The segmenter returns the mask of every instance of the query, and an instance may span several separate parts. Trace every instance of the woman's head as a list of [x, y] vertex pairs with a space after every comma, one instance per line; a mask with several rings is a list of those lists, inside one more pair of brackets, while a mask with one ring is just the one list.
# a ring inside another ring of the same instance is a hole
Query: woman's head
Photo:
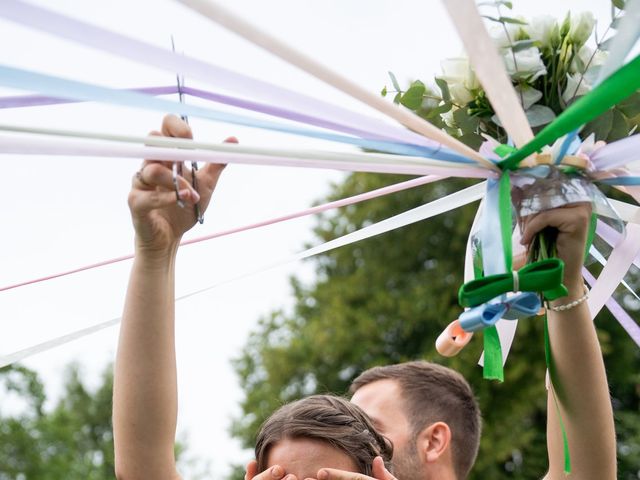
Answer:
[[[315, 395], [283, 406], [264, 422], [257, 437], [255, 453], [259, 471], [263, 471], [272, 465], [279, 464], [299, 477], [314, 476], [318, 469], [323, 467], [338, 468], [371, 475], [371, 466], [375, 456], [381, 456], [389, 469], [392, 452], [392, 444], [376, 431], [367, 416], [359, 408], [343, 398], [326, 395]], [[292, 465], [284, 464], [294, 462], [298, 472], [292, 471]]]

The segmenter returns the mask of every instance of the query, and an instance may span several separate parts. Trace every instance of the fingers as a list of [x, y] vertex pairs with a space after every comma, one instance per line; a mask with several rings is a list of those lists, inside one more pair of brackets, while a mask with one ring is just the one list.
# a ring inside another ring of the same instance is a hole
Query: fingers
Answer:
[[317, 478], [319, 480], [397, 480], [385, 467], [383, 459], [379, 456], [374, 459], [372, 467], [374, 477], [370, 477], [361, 473], [351, 472], [328, 468], [324, 468], [318, 471]]
[[[142, 168], [138, 171], [134, 177], [132, 187], [144, 190], [154, 190], [159, 187], [168, 191], [175, 191], [173, 175], [172, 169], [166, 165], [158, 162], [145, 162]], [[198, 193], [193, 189], [189, 181], [179, 175], [176, 178], [179, 190], [188, 190], [194, 197], [198, 197]]]
[[263, 472], [259, 474], [257, 472], [257, 462], [254, 460], [247, 464], [247, 467], [245, 475], [245, 480], [282, 480], [286, 478], [286, 480], [296, 480], [294, 475], [287, 475], [285, 478], [285, 472], [283, 468], [279, 465], [275, 465], [269, 468]]
[[169, 114], [171, 115], [165, 115], [163, 119], [162, 127], [161, 129], [162, 135], [166, 136], [184, 138], [188, 138], [192, 139], [193, 137], [191, 129], [188, 124], [175, 115]]
[[579, 203], [544, 211], [537, 214], [523, 218], [523, 228], [521, 242], [524, 245], [528, 245], [536, 234], [547, 227], [555, 227], [563, 233], [569, 233], [569, 234], [586, 232], [591, 212], [591, 207], [589, 203]]
[[373, 464], [373, 473], [374, 477], [378, 480], [397, 480], [387, 469], [381, 456], [379, 456], [374, 459]]

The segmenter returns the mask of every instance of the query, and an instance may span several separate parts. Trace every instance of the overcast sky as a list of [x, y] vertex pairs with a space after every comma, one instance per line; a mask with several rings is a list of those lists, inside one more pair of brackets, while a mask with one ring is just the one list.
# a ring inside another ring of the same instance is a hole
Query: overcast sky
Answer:
[[[141, 160], [0, 156], [4, 179], [0, 194], [0, 223], [3, 233], [0, 242], [0, 287], [132, 252], [132, 233], [126, 201], [131, 176]], [[377, 93], [388, 82], [387, 71], [394, 71], [402, 83], [415, 78], [430, 80], [439, 70], [439, 60], [461, 53], [461, 46], [438, 0], [227, 0], [220, 2], [295, 47]], [[231, 462], [245, 462], [249, 457], [226, 433], [232, 416], [239, 414], [238, 402], [242, 397], [229, 361], [237, 355], [260, 316], [293, 304], [287, 278], [294, 273], [311, 282], [313, 275], [311, 265], [299, 263], [237, 281], [177, 304], [177, 333], [180, 392], [179, 430], [189, 444], [191, 453], [210, 463], [214, 478], [220, 478]], [[33, 2], [169, 49], [172, 34], [179, 52], [373, 115], [379, 115], [169, 0], [105, 1], [42, 0]], [[130, 263], [124, 263], [0, 294], [1, 354], [120, 315]], [[234, 167], [227, 167], [204, 225], [195, 227], [189, 236], [199, 236], [304, 208], [328, 193], [330, 182], [342, 179], [344, 174], [330, 171], [273, 167]], [[176, 77], [168, 72], [138, 65], [0, 20], [0, 63], [119, 88], [172, 85]], [[304, 219], [183, 248], [179, 256], [177, 294], [182, 295], [291, 255], [312, 239], [313, 219]], [[0, 110], [0, 122], [143, 135], [159, 126], [162, 117], [158, 113], [91, 104]], [[65, 366], [75, 360], [93, 385], [99, 373], [114, 357], [118, 331], [115, 327], [24, 362], [41, 374], [53, 399], [59, 393]], [[274, 133], [190, 119], [197, 139], [218, 141], [233, 133], [243, 144], [262, 146], [301, 146], [344, 151], [347, 147]], [[556, 0], [516, 1], [515, 12], [527, 16], [546, 14], [561, 16], [578, 2]], [[609, 0], [579, 2], [580, 8], [592, 10], [604, 26], [609, 21]], [[212, 89], [187, 78], [185, 84]], [[0, 89], [0, 95], [27, 93]], [[9, 402], [0, 398], [0, 408], [10, 408]]]

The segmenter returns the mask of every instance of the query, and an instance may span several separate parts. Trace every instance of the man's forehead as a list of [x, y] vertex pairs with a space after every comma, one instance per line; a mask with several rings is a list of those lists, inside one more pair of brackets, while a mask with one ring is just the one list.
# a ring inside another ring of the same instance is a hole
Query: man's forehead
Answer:
[[[365, 411], [371, 418], [379, 416], [378, 410], [388, 409], [393, 407], [397, 408], [401, 408], [402, 399], [400, 386], [398, 382], [392, 379], [382, 379], [367, 384], [357, 389], [352, 397], [351, 401]], [[368, 410], [372, 410], [370, 414]]]

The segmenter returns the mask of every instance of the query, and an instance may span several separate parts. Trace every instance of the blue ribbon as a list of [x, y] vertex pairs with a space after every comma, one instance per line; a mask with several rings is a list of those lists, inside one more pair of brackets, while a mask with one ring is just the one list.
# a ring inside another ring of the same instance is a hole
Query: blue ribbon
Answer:
[[598, 180], [598, 182], [610, 185], [614, 185], [633, 186], [640, 185], [640, 176], [621, 176], [619, 177], [609, 178]]
[[31, 90], [47, 95], [76, 100], [95, 101], [103, 103], [126, 106], [171, 113], [182, 116], [190, 116], [228, 123], [276, 131], [354, 145], [367, 149], [403, 155], [419, 156], [461, 163], [472, 164], [473, 161], [442, 146], [434, 148], [398, 142], [375, 140], [369, 140], [326, 132], [295, 127], [275, 122], [257, 119], [227, 112], [222, 112], [198, 106], [184, 104], [131, 91], [108, 88], [31, 71], [0, 65], [0, 85], [21, 90]]
[[511, 296], [503, 295], [498, 296], [486, 303], [470, 309], [462, 313], [459, 318], [460, 327], [467, 332], [475, 332], [494, 325], [499, 320], [503, 318], [507, 320], [514, 320], [534, 315], [539, 311], [541, 304], [539, 296], [533, 292], [521, 292]]

